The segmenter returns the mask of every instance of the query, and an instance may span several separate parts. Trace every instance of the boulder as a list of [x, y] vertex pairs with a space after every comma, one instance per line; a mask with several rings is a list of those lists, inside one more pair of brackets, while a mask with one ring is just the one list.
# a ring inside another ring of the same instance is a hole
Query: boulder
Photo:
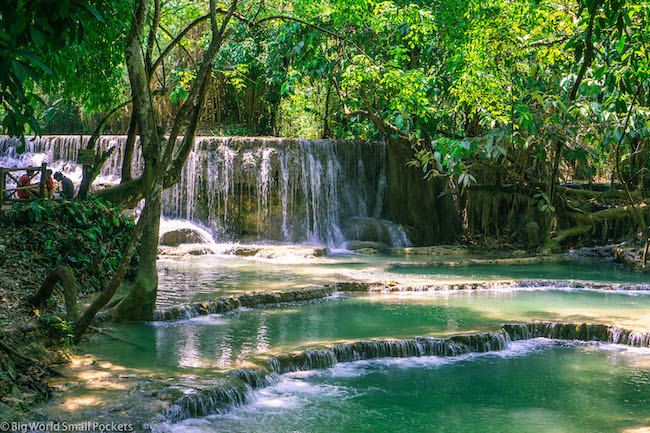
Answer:
[[344, 234], [347, 240], [348, 239], [359, 241], [390, 243], [390, 236], [383, 223], [378, 220], [370, 218], [352, 218], [347, 221], [344, 227]]
[[245, 246], [237, 246], [234, 251], [233, 254], [237, 256], [254, 256], [263, 249], [261, 247], [253, 246], [247, 246], [243, 245]]
[[205, 241], [202, 235], [198, 232], [192, 229], [188, 228], [183, 228], [179, 229], [173, 230], [164, 233], [160, 236], [159, 243], [160, 245], [169, 246], [177, 246], [181, 244], [194, 243], [204, 243]]
[[402, 227], [390, 221], [377, 219], [366, 217], [355, 217], [347, 220], [344, 225], [344, 235], [346, 239], [350, 240], [382, 243], [397, 247], [411, 245], [409, 237]]
[[372, 248], [363, 248], [355, 250], [356, 253], [363, 254], [377, 254], [380, 252], [376, 249]]
[[389, 249], [388, 245], [382, 242], [358, 241], [348, 241], [345, 245], [346, 248], [353, 251], [371, 249], [379, 251], [385, 251]]

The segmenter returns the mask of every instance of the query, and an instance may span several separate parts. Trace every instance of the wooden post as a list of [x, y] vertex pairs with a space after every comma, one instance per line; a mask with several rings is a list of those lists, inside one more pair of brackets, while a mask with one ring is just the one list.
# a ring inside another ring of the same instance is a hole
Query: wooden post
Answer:
[[41, 198], [48, 198], [47, 195], [46, 187], [47, 175], [47, 165], [44, 161], [41, 166], [41, 175], [39, 187], [39, 193]]
[[4, 168], [0, 168], [0, 208], [2, 208], [4, 201], [5, 196], [6, 180], [5, 172]]

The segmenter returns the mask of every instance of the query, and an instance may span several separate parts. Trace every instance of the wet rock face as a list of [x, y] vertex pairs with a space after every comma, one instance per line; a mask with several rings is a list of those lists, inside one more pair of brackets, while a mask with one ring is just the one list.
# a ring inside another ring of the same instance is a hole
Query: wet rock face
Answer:
[[540, 245], [541, 241], [541, 230], [539, 225], [537, 222], [531, 221], [526, 224], [521, 231], [520, 235], [522, 239], [522, 243], [528, 248], [534, 248]]
[[186, 244], [203, 243], [203, 238], [201, 234], [189, 228], [183, 228], [181, 229], [173, 230], [162, 234], [159, 240], [159, 244], [165, 246], [177, 246], [181, 244]]

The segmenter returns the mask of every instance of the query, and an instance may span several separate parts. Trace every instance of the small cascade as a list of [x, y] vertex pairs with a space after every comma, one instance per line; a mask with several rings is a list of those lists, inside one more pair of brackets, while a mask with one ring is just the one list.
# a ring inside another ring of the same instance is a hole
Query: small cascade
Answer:
[[269, 386], [278, 382], [279, 378], [278, 374], [272, 371], [260, 368], [243, 368], [230, 371], [229, 374], [245, 383], [253, 389], [263, 388], [264, 387]]
[[[309, 288], [279, 292], [258, 292], [245, 294], [237, 296], [221, 297], [208, 301], [176, 306], [155, 311], [153, 321], [165, 321], [182, 320], [207, 315], [224, 313], [242, 307], [253, 307], [294, 302], [301, 302], [322, 299], [337, 292], [402, 292], [508, 290], [526, 289], [532, 287], [544, 289], [564, 286], [556, 285], [549, 281], [548, 286], [539, 285], [531, 286], [527, 281], [495, 281], [493, 282], [465, 283], [442, 283], [404, 286], [380, 283], [350, 282], [341, 282], [314, 288]], [[516, 340], [540, 337], [555, 338], [563, 338], [557, 336], [559, 331], [552, 331], [543, 327], [543, 322], [538, 322], [537, 328], [515, 329], [518, 325], [503, 325], [514, 327], [505, 330]], [[611, 285], [591, 283], [589, 285], [579, 284], [582, 290], [647, 290], [645, 285]], [[522, 333], [535, 331], [531, 336], [519, 338]], [[571, 332], [568, 328], [562, 332]], [[603, 325], [588, 325], [594, 327]], [[544, 328], [546, 333], [541, 333]], [[616, 339], [611, 342], [619, 341]]]
[[439, 338], [419, 337], [413, 339], [369, 340], [334, 345], [328, 348], [300, 352], [276, 356], [269, 361], [274, 370], [280, 373], [326, 368], [331, 367], [340, 362], [349, 362], [390, 357], [402, 358], [428, 356], [456, 356], [471, 353], [480, 353], [503, 350], [507, 348], [510, 342], [509, 336], [505, 331], [495, 333], [477, 334], [451, 337], [443, 339]]
[[[365, 218], [379, 222], [384, 226], [382, 235], [389, 246], [408, 246], [411, 242], [399, 226], [382, 219], [385, 207], [384, 199], [386, 187], [385, 162], [385, 145], [381, 143], [356, 141], [311, 140], [247, 137], [198, 137], [181, 174], [180, 182], [165, 192], [163, 199], [163, 214], [168, 218], [190, 220], [209, 228], [218, 240], [270, 240], [286, 242], [308, 242], [339, 248], [349, 239], [344, 227], [356, 218]], [[0, 167], [39, 166], [44, 160], [54, 171], [61, 171], [77, 185], [81, 182], [82, 170], [77, 162], [79, 150], [87, 144], [89, 136], [46, 136], [28, 139], [25, 153], [17, 155], [18, 139], [0, 136]], [[104, 166], [94, 185], [99, 188], [120, 183], [121, 165], [126, 140], [126, 136], [102, 136], [98, 141], [98, 151], [114, 150]], [[143, 169], [142, 156], [137, 142], [131, 169], [134, 176], [141, 174]]]
[[244, 404], [248, 400], [249, 390], [250, 388], [240, 381], [233, 381], [225, 385], [221, 385], [203, 389], [194, 389], [189, 393], [175, 401], [173, 406], [169, 410], [167, 415], [170, 421], [175, 422], [190, 418], [201, 417], [216, 413], [222, 413], [233, 407]]
[[[466, 291], [489, 290], [503, 291], [522, 290], [590, 290], [607, 292], [612, 291], [630, 292], [650, 290], [650, 285], [644, 284], [600, 283], [595, 282], [564, 280], [510, 280], [498, 281], [465, 282], [455, 283], [444, 282], [438, 283], [425, 283], [417, 285], [410, 284], [404, 285], [397, 284], [350, 282], [341, 282], [332, 284], [331, 287], [339, 291], [395, 292], [424, 292], [447, 291]], [[402, 264], [398, 263], [390, 266], [399, 268]], [[403, 266], [412, 267], [413, 265], [409, 263]]]
[[523, 340], [535, 338], [545, 338], [563, 340], [598, 341], [640, 347], [650, 347], [650, 332], [626, 329], [622, 329], [615, 326], [603, 324], [586, 324], [542, 322], [534, 322], [536, 323], [512, 324], [506, 324], [502, 325], [502, 329], [509, 334], [512, 340]]

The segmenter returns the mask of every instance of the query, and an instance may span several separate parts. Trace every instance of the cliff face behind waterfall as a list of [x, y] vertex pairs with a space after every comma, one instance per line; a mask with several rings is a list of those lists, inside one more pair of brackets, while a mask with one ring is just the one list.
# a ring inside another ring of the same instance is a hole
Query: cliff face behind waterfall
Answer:
[[[430, 226], [442, 224], [442, 220], [400, 221], [405, 227], [386, 220], [387, 209], [398, 207], [410, 193], [402, 178], [397, 189], [389, 186], [398, 181], [387, 178], [387, 152], [384, 143], [360, 141], [344, 141], [246, 137], [198, 137], [184, 169], [180, 183], [165, 192], [163, 213], [166, 217], [192, 220], [210, 228], [216, 239], [249, 241], [262, 240], [320, 243], [336, 248], [344, 246], [346, 241], [355, 240], [382, 242], [394, 247], [411, 245], [410, 237], [418, 243], [422, 242], [422, 233], [432, 233]], [[88, 142], [88, 136], [47, 136], [28, 140], [25, 153], [18, 155], [15, 150], [17, 139], [0, 136], [0, 166], [7, 167], [37, 165], [44, 161], [54, 170], [61, 171], [78, 185], [81, 179], [81, 166], [76, 163], [79, 149]], [[119, 183], [122, 158], [126, 136], [102, 136], [97, 143], [101, 150], [116, 147], [95, 183], [96, 189]], [[142, 172], [142, 155], [137, 151], [132, 164], [132, 172], [136, 175]], [[415, 194], [422, 187], [410, 186]], [[432, 242], [448, 239], [426, 239]], [[406, 170], [411, 168], [399, 163]]]

